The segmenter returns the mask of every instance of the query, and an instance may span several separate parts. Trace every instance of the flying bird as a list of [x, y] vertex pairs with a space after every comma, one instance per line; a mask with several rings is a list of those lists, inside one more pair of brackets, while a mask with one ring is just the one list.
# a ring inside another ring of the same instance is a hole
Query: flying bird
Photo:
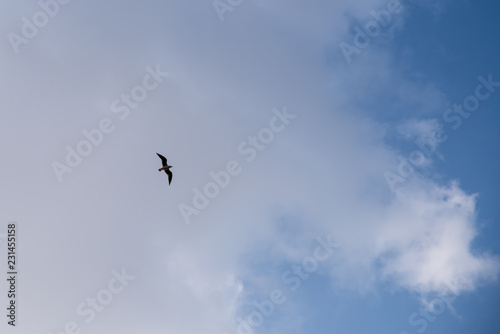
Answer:
[[158, 153], [156, 153], [160, 158], [162, 162], [162, 168], [158, 169], [158, 171], [165, 171], [168, 176], [169, 182], [169, 186], [172, 180], [172, 172], [169, 170], [174, 166], [169, 166], [167, 163], [167, 159], [162, 155]]

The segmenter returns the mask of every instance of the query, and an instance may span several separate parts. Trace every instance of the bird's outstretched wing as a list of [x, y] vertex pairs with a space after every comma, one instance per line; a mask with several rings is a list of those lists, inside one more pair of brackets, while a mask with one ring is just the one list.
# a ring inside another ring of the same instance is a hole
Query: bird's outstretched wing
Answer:
[[171, 171], [168, 169], [166, 170], [165, 171], [168, 176], [169, 182], [169, 186], [171, 183], [173, 175]]
[[163, 167], [164, 166], [167, 166], [167, 159], [162, 155], [158, 153], [156, 153], [160, 158], [162, 162]]

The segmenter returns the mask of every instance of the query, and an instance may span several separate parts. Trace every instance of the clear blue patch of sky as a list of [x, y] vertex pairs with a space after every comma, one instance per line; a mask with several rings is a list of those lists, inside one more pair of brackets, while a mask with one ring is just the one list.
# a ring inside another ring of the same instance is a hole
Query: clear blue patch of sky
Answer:
[[[452, 103], [462, 103], [467, 96], [473, 94], [479, 82], [476, 77], [492, 74], [494, 80], [500, 82], [500, 43], [498, 43], [500, 3], [491, 1], [478, 1], [474, 3], [461, 2], [449, 4], [445, 12], [435, 20], [429, 12], [419, 10], [407, 19], [406, 27], [398, 36], [395, 43], [395, 53], [402, 55], [405, 49], [411, 49], [411, 70], [423, 72], [430, 82], [435, 82]], [[500, 253], [500, 242], [496, 240], [500, 230], [498, 222], [500, 215], [497, 197], [500, 186], [500, 149], [500, 87], [485, 101], [481, 101], [478, 109], [465, 119], [457, 129], [452, 128], [453, 123], [444, 122], [442, 117], [445, 110], [437, 114], [445, 129], [448, 140], [440, 148], [446, 161], [437, 161], [439, 168], [450, 178], [459, 179], [462, 187], [469, 193], [479, 193], [478, 204], [480, 214], [479, 221], [486, 223], [481, 237], [488, 247]]]
[[[446, 9], [437, 19], [427, 12], [416, 8], [405, 23], [405, 27], [398, 35], [395, 42], [395, 54], [401, 56], [410, 54], [412, 67], [408, 70], [422, 72], [430, 82], [436, 83], [452, 103], [462, 103], [467, 96], [473, 94], [478, 83], [477, 77], [481, 75], [486, 78], [492, 73], [494, 81], [500, 82], [500, 43], [498, 43], [500, 3], [493, 1], [451, 2]], [[473, 244], [474, 249], [500, 254], [500, 207], [498, 201], [500, 185], [500, 87], [485, 101], [480, 103], [479, 109], [471, 114], [455, 131], [448, 123], [443, 122], [448, 140], [439, 147], [445, 161], [436, 160], [437, 167], [446, 180], [459, 179], [462, 188], [467, 192], [480, 194], [477, 201], [479, 234]], [[435, 329], [429, 328], [426, 333], [497, 333], [500, 328], [500, 321], [498, 314], [500, 295], [500, 284], [494, 283], [480, 288], [474, 293], [461, 295], [456, 302], [457, 310], [462, 319], [451, 319], [442, 323], [436, 323]]]
[[[492, 74], [495, 81], [500, 81], [500, 44], [497, 37], [500, 32], [500, 2], [484, 1], [471, 1], [449, 2], [444, 11], [436, 15], [417, 5], [411, 5], [411, 13], [405, 20], [404, 27], [397, 31], [395, 40], [391, 44], [396, 66], [404, 67], [408, 74], [421, 73], [428, 82], [435, 84], [446, 96], [451, 103], [462, 103], [467, 96], [473, 94], [479, 82], [476, 77]], [[424, 117], [437, 117], [442, 123], [448, 139], [439, 149], [446, 160], [435, 159], [436, 169], [442, 177], [440, 184], [453, 179], [458, 179], [462, 188], [469, 194], [479, 193], [477, 201], [479, 234], [473, 244], [475, 250], [500, 254], [500, 207], [497, 199], [500, 185], [500, 86], [486, 101], [482, 101], [479, 108], [455, 130], [442, 119], [445, 109]], [[408, 316], [419, 309], [419, 305], [415, 298], [403, 292], [392, 294], [386, 290], [380, 294], [383, 304], [370, 297], [350, 296], [334, 296], [318, 290], [328, 291], [327, 283], [318, 278], [310, 281], [304, 289], [317, 290], [303, 296], [312, 296], [311, 305], [316, 302], [320, 314], [307, 325], [308, 332], [324, 332], [329, 329], [335, 332], [334, 326], [344, 333], [396, 333], [403, 331], [418, 333], [423, 327], [409, 325]], [[480, 287], [477, 291], [460, 295], [454, 303], [459, 317], [452, 316], [448, 310], [426, 326], [422, 333], [497, 333], [500, 328], [498, 309], [500, 298], [500, 285], [496, 282]], [[383, 122], [398, 121], [406, 116], [386, 113], [372, 115]], [[391, 140], [402, 152], [416, 148], [392, 138]], [[388, 96], [381, 96], [377, 105], [391, 104]], [[355, 66], [355, 58], [350, 66]], [[381, 47], [376, 44], [368, 47]]]

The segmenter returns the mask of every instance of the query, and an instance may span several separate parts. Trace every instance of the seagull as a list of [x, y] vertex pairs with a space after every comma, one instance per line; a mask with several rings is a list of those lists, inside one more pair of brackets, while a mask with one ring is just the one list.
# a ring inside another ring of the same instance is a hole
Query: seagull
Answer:
[[169, 182], [169, 186], [172, 180], [172, 172], [169, 170], [174, 166], [169, 166], [167, 163], [167, 159], [162, 155], [158, 153], [156, 153], [160, 158], [162, 162], [162, 168], [158, 169], [158, 171], [165, 171], [168, 176]]

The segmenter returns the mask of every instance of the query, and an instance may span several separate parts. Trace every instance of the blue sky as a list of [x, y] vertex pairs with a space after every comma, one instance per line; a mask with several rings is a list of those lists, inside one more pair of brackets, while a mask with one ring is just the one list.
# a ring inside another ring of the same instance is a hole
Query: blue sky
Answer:
[[[17, 329], [2, 321], [7, 333], [176, 333], [245, 334], [260, 333], [497, 333], [500, 259], [498, 194], [500, 161], [498, 157], [500, 88], [486, 81], [500, 82], [500, 47], [497, 41], [499, 4], [492, 1], [343, 0], [306, 2], [278, 0], [108, 2], [44, 1], [1, 2], [0, 30], [4, 36], [0, 51], [4, 116], [0, 129], [3, 158], [0, 203], [0, 253], [5, 259], [7, 223], [18, 222], [19, 287]], [[174, 168], [170, 187], [155, 152], [163, 153]], [[452, 107], [466, 102], [473, 111]]]

